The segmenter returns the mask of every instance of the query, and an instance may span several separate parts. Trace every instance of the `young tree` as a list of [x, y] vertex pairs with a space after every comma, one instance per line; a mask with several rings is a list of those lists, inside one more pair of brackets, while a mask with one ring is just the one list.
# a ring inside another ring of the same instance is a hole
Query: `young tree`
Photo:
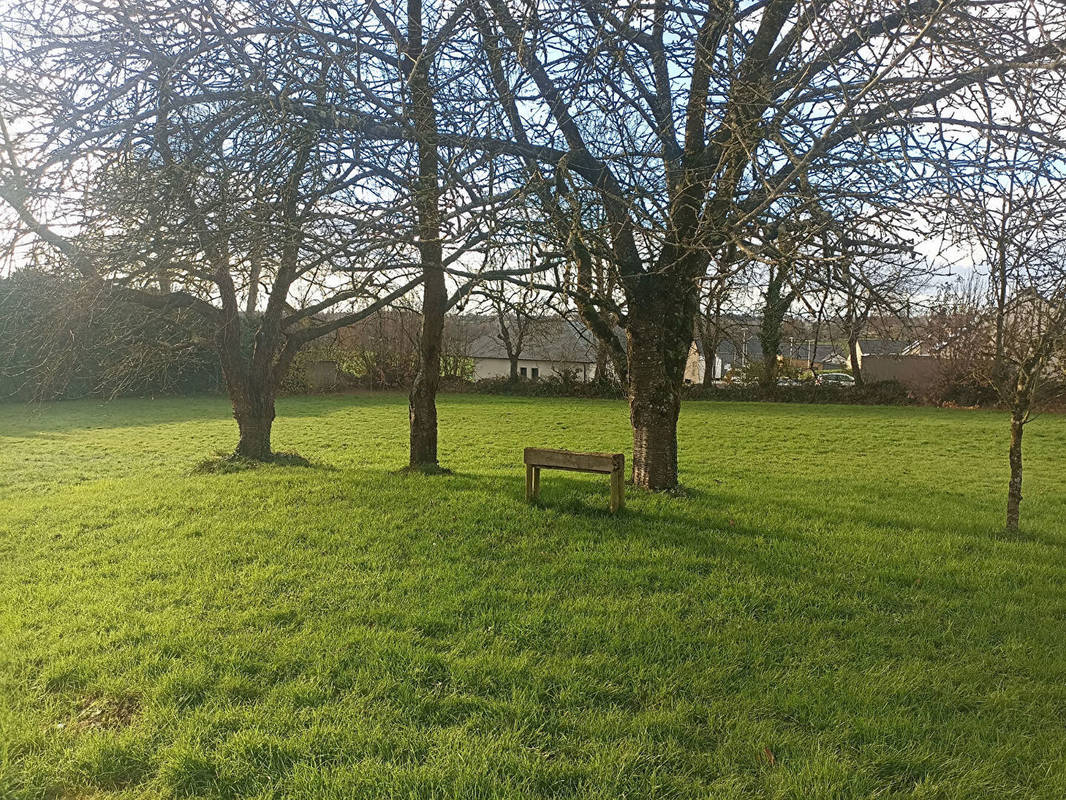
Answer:
[[916, 294], [933, 280], [937, 271], [914, 250], [915, 234], [927, 233], [931, 226], [914, 222], [912, 207], [907, 205], [909, 198], [901, 198], [893, 205], [880, 204], [874, 208], [849, 208], [842, 205], [824, 213], [827, 234], [822, 237], [822, 254], [807, 275], [810, 297], [803, 298], [808, 309], [816, 309], [819, 320], [827, 310], [835, 314], [835, 327], [843, 333], [849, 361], [856, 386], [864, 386], [860, 340], [878, 322], [896, 321], [896, 329], [890, 335], [899, 335], [899, 323], [908, 319]]
[[[1019, 528], [1022, 493], [1023, 462], [1022, 441], [1024, 427], [1032, 418], [1041, 401], [1048, 399], [1048, 388], [1061, 395], [1066, 381], [1066, 251], [1059, 240], [1058, 264], [1053, 267], [1060, 274], [1053, 284], [1030, 286], [1028, 290], [1013, 292], [1006, 309], [1005, 322], [1002, 326], [1002, 350], [992, 366], [991, 382], [1010, 411], [1009, 479], [1006, 518], [1006, 529], [1016, 532]], [[1056, 382], [1048, 385], [1053, 376]]]
[[738, 264], [735, 246], [729, 246], [704, 278], [701, 287], [701, 310], [696, 319], [696, 333], [704, 354], [705, 366], [702, 383], [704, 387], [713, 387], [715, 380], [715, 369], [717, 353], [722, 344], [734, 338], [735, 330], [734, 317], [731, 310], [745, 276]]
[[[1066, 145], [1061, 136], [1066, 127], [1066, 94], [1060, 81], [1034, 74], [1007, 87], [995, 100], [987, 93], [975, 95], [972, 111], [989, 122], [987, 136], [966, 145], [966, 152], [980, 168], [977, 179], [965, 182], [949, 171], [948, 233], [959, 246], [968, 247], [975, 257], [976, 268], [987, 280], [986, 299], [976, 316], [979, 332], [976, 365], [979, 377], [992, 387], [1010, 413], [1009, 478], [1006, 520], [1007, 530], [1018, 531], [1022, 493], [1024, 427], [1050, 391], [1066, 389], [1066, 186], [1062, 180], [1066, 170]], [[960, 143], [946, 136], [941, 139], [946, 159], [959, 160]]]
[[495, 336], [503, 346], [509, 362], [509, 382], [516, 383], [519, 378], [519, 361], [523, 352], [535, 336], [537, 320], [546, 314], [549, 309], [544, 293], [528, 284], [517, 286], [505, 281], [490, 281], [479, 287], [474, 294], [488, 306], [494, 319], [497, 331]]
[[931, 280], [933, 272], [923, 259], [907, 252], [904, 245], [894, 248], [886, 242], [884, 250], [876, 250], [881, 243], [871, 242], [864, 247], [844, 242], [846, 249], [836, 260], [829, 272], [829, 287], [838, 300], [838, 319], [846, 340], [849, 360], [856, 387], [864, 386], [860, 340], [869, 331], [875, 314], [890, 319], [905, 319], [909, 314], [912, 298]]

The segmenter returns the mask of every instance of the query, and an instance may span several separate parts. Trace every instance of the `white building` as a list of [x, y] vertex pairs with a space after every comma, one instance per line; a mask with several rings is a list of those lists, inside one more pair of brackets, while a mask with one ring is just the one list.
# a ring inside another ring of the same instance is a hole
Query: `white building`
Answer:
[[[596, 370], [596, 347], [590, 334], [582, 327], [562, 318], [548, 318], [536, 321], [536, 327], [526, 335], [517, 364], [520, 379], [541, 379], [569, 373], [581, 381], [594, 380]], [[473, 362], [475, 380], [510, 376], [510, 361], [503, 343], [498, 334], [493, 331], [485, 331], [468, 344], [467, 353]]]

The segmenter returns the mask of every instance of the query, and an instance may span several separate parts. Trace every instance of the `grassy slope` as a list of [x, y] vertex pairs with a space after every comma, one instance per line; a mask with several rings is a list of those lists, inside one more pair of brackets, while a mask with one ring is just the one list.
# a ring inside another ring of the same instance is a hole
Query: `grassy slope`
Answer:
[[456, 474], [433, 477], [393, 474], [406, 457], [406, 406], [399, 396], [284, 400], [274, 444], [312, 459], [314, 468], [272, 467], [226, 475], [192, 474], [197, 459], [231, 443], [236, 432], [222, 399], [0, 407], [0, 796], [553, 797], [856, 797], [1059, 798], [1066, 795], [1066, 468], [1066, 417], [1044, 417], [1029, 428], [1025, 534], [1014, 541], [998, 535], [1005, 487], [1005, 420], [998, 414], [904, 409], [689, 403], [681, 422], [683, 499], [630, 492], [626, 514], [610, 517], [604, 478], [545, 472], [540, 509], [523, 503], [522, 445], [629, 450], [626, 410], [617, 402], [448, 397], [441, 402], [443, 459]]

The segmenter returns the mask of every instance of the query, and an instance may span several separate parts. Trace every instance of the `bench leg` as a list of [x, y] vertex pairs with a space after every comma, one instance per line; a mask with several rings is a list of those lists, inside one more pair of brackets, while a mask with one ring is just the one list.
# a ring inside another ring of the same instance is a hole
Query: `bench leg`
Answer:
[[611, 473], [610, 482], [610, 512], [614, 513], [623, 508], [625, 503], [624, 474], [624, 470], [616, 470]]
[[526, 501], [531, 503], [534, 498], [534, 467], [527, 464], [526, 467]]
[[539, 498], [540, 487], [541, 467], [533, 467], [533, 495], [534, 499]]

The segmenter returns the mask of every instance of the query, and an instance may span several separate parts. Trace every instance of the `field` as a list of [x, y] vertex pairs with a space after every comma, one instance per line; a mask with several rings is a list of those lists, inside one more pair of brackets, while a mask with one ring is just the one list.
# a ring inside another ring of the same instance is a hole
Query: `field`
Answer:
[[1022, 535], [1001, 533], [1006, 479], [1006, 419], [997, 413], [926, 409], [707, 403], [686, 403], [681, 418], [682, 496], [658, 496], [630, 490], [624, 514], [610, 516], [606, 478], [545, 471], [539, 507], [523, 502], [522, 446], [629, 450], [628, 419], [622, 402], [448, 396], [441, 399], [442, 459], [453, 475], [398, 475], [406, 449], [406, 402], [398, 395], [283, 399], [275, 429], [275, 449], [300, 452], [312, 466], [273, 466], [222, 474], [197, 472], [197, 462], [234, 442], [236, 426], [219, 398], [0, 407], [0, 798], [260, 797], [369, 798], [1063, 798], [1066, 783], [1066, 417], [1047, 415], [1029, 426]]

